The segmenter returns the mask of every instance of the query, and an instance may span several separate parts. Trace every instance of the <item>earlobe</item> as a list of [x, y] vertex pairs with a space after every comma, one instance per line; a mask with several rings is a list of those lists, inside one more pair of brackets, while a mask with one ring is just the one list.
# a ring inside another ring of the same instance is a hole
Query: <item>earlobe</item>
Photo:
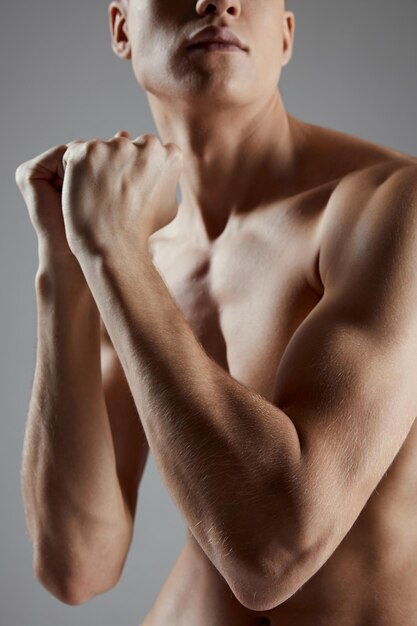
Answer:
[[131, 59], [131, 48], [128, 36], [126, 15], [125, 15], [119, 2], [112, 2], [109, 7], [108, 12], [109, 20], [109, 24], [112, 40], [112, 49], [120, 58], [127, 59]]

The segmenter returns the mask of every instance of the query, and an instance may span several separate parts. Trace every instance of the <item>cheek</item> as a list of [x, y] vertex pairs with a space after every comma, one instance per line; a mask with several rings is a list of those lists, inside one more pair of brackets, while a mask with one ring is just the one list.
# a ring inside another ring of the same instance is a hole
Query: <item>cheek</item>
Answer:
[[149, 33], [144, 32], [143, 29], [136, 29], [134, 38], [131, 39], [132, 59], [132, 64], [135, 75], [139, 82], [142, 84], [145, 79], [147, 73], [151, 71], [152, 73], [155, 61], [158, 55], [152, 50], [156, 47], [152, 43], [152, 39]]
[[136, 41], [132, 46], [132, 67], [136, 79], [143, 89], [152, 93], [166, 93], [169, 85], [173, 83], [172, 72], [169, 71], [170, 55], [166, 45], [154, 38], [149, 33], [144, 39]]
[[246, 16], [250, 41], [248, 42], [251, 48], [251, 52], [253, 56], [253, 64], [257, 69], [262, 78], [267, 81], [269, 85], [277, 82], [280, 76], [283, 59], [283, 12], [281, 3], [276, 0], [257, 0], [256, 5], [248, 3]]
[[266, 37], [260, 41], [259, 48], [251, 51], [254, 56], [254, 62], [255, 70], [259, 76], [258, 81], [261, 82], [260, 76], [264, 84], [269, 86], [278, 84], [282, 68], [283, 54], [280, 41], [275, 32], [274, 36]]
[[135, 77], [141, 86], [152, 91], [152, 86], [156, 86], [160, 80], [164, 84], [167, 79], [167, 69], [169, 61], [169, 41], [172, 36], [167, 33], [164, 25], [161, 19], [156, 13], [157, 6], [153, 4], [152, 11], [142, 9], [138, 8], [136, 13], [131, 18], [131, 22], [129, 28], [132, 56], [132, 66]]

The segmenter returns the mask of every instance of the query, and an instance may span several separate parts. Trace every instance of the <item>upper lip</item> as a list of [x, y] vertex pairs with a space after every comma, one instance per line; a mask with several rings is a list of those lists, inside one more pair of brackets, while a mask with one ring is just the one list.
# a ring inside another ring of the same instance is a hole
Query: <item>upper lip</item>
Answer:
[[208, 26], [198, 31], [190, 39], [190, 45], [192, 45], [203, 42], [216, 42], [233, 44], [246, 51], [246, 46], [232, 30], [225, 27]]

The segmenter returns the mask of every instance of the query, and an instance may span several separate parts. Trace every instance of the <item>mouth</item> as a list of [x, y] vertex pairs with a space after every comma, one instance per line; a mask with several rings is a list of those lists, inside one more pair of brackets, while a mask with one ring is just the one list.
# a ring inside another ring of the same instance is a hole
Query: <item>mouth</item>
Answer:
[[205, 50], [232, 51], [247, 51], [247, 47], [232, 30], [224, 27], [209, 26], [200, 30], [192, 36], [187, 47], [192, 50], [196, 49]]
[[216, 40], [217, 41], [208, 41], [195, 44], [188, 46], [188, 50], [218, 51], [229, 52], [242, 52], [243, 50], [238, 46], [229, 42]]

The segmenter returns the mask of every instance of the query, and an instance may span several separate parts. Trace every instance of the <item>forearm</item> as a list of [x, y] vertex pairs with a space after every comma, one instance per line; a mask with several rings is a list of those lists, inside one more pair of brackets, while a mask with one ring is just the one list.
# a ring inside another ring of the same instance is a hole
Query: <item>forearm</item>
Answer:
[[[283, 412], [231, 377], [207, 355], [169, 293], [148, 255], [144, 251], [118, 259], [84, 256], [82, 267], [122, 364], [140, 415], [153, 455], [173, 498], [187, 521], [190, 528], [209, 557], [222, 573], [230, 575], [237, 562], [247, 561], [248, 568], [261, 562], [257, 560], [267, 548], [290, 550], [295, 533], [296, 501], [291, 495], [296, 479], [299, 462], [299, 441], [294, 426]], [[268, 545], [268, 532], [258, 532], [261, 527], [275, 529], [277, 546]]]
[[78, 280], [74, 267], [67, 266], [58, 268], [41, 262], [36, 278], [36, 292], [38, 317], [36, 366], [26, 428], [22, 462], [22, 486], [29, 532], [34, 546], [35, 568], [47, 570], [51, 578], [56, 563], [56, 578], [79, 576], [106, 562], [106, 550], [120, 551], [120, 542], [128, 541], [127, 514], [117, 477], [111, 433], [101, 384], [100, 357], [99, 312], [88, 288]]

